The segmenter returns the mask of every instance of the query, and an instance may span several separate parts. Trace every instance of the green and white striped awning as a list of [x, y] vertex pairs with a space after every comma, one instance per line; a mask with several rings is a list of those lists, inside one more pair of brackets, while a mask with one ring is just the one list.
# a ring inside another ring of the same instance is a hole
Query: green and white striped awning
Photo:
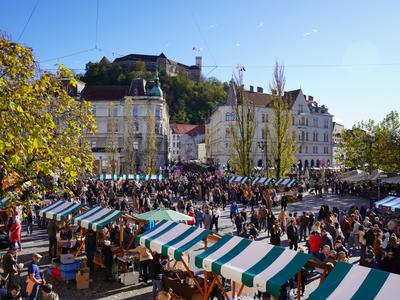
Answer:
[[1, 199], [0, 202], [0, 208], [6, 207], [9, 203], [13, 196], [14, 195], [10, 195], [6, 197]]
[[135, 181], [144, 180], [158, 180], [160, 181], [164, 179], [164, 176], [160, 175], [149, 175], [129, 174], [101, 174], [99, 175], [98, 176], [98, 180], [114, 180], [116, 181], [121, 179], [128, 180], [137, 180]]
[[195, 263], [196, 267], [201, 268], [207, 271], [250, 287], [254, 287], [263, 292], [267, 291], [274, 296], [279, 296], [281, 287], [301, 269], [306, 263], [310, 255], [290, 250], [286, 248], [274, 246], [262, 242], [254, 241], [234, 236], [224, 235], [222, 239], [205, 251], [195, 257]]
[[158, 253], [166, 256], [168, 255], [172, 257], [176, 260], [181, 260], [183, 252], [187, 251], [209, 235], [212, 231], [190, 226], [185, 224], [168, 221], [161, 221], [158, 225], [151, 230], [136, 237], [136, 243]]
[[383, 199], [376, 202], [375, 203], [375, 207], [386, 208], [390, 208], [394, 210], [395, 211], [400, 211], [400, 197], [390, 196], [388, 196]]
[[309, 300], [337, 299], [344, 300], [358, 300], [399, 299], [396, 297], [400, 297], [400, 275], [360, 266], [341, 262], [338, 262], [335, 267], [326, 278], [323, 282], [314, 292], [310, 294]]
[[123, 215], [122, 211], [112, 209], [104, 208], [96, 206], [81, 214], [77, 216], [72, 219], [73, 223], [87, 229], [92, 229], [95, 231], [101, 231], [102, 228], [109, 224]]
[[295, 179], [285, 178], [281, 178], [279, 179], [275, 182], [276, 187], [277, 186], [282, 185], [287, 187], [291, 187], [297, 183], [297, 180]]
[[39, 211], [39, 216], [44, 217], [48, 219], [52, 219], [60, 221], [63, 219], [67, 219], [71, 215], [77, 212], [81, 206], [81, 204], [73, 202], [57, 201], [45, 207]]

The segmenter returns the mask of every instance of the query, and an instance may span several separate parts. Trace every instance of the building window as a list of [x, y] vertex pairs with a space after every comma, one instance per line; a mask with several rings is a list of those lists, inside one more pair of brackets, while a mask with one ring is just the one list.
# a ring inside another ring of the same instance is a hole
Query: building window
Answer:
[[231, 121], [231, 114], [228, 112], [227, 112], [225, 117], [225, 121]]
[[158, 107], [156, 107], [155, 110], [155, 116], [156, 118], [160, 118], [161, 116], [161, 109]]
[[306, 141], [310, 140], [309, 139], [309, 132], [306, 132]]
[[313, 153], [316, 154], [318, 153], [318, 146], [313, 146]]
[[262, 116], [262, 123], [268, 123], [268, 114], [267, 113], [263, 113]]
[[306, 118], [306, 126], [308, 126], [308, 118]]
[[313, 140], [314, 142], [318, 141], [318, 132], [314, 132], [313, 135]]
[[319, 119], [315, 118], [313, 120], [313, 125], [314, 127], [318, 127], [318, 120]]
[[305, 146], [305, 153], [308, 153], [308, 146]]
[[96, 116], [96, 111], [97, 113], [96, 108], [96, 107], [97, 106], [93, 105], [92, 110], [93, 115]]
[[266, 138], [266, 131], [264, 127], [261, 131], [261, 138], [265, 140]]
[[298, 107], [298, 111], [299, 113], [303, 113], [303, 104], [299, 104]]
[[328, 147], [324, 147], [324, 154], [329, 154], [329, 148]]
[[324, 121], [324, 128], [329, 128], [329, 121], [330, 120], [326, 119]]
[[134, 122], [134, 127], [135, 131], [139, 131], [139, 123], [138, 122]]
[[138, 117], [139, 115], [139, 107], [138, 106], [134, 106], [133, 108], [133, 112], [132, 113], [134, 117]]
[[155, 126], [155, 133], [159, 135], [162, 133], [162, 127], [161, 123], [156, 123]]
[[301, 136], [301, 140], [304, 141], [305, 139], [305, 133], [306, 132], [302, 131]]
[[300, 145], [299, 149], [299, 153], [302, 153], [302, 146]]
[[225, 131], [225, 137], [230, 137], [230, 129], [228, 126]]
[[329, 134], [328, 133], [324, 133], [324, 142], [329, 142]]
[[113, 109], [113, 116], [116, 117], [118, 116], [118, 106], [115, 106]]
[[107, 123], [107, 132], [112, 133], [117, 133], [118, 131], [118, 124], [117, 122], [113, 123], [115, 122], [111, 122]]

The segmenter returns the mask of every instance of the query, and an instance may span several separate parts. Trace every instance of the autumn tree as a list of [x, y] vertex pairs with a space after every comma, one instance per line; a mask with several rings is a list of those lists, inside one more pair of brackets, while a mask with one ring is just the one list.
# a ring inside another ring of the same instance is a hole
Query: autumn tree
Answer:
[[92, 171], [94, 160], [88, 142], [83, 136], [95, 132], [96, 125], [91, 106], [88, 102], [76, 100], [69, 95], [65, 86], [76, 86], [77, 82], [71, 71], [59, 65], [55, 73], [40, 70], [36, 62], [31, 49], [11, 41], [4, 37], [0, 37], [0, 183], [9, 182], [7, 186], [0, 184], [0, 198], [16, 191], [24, 191], [28, 185], [38, 190], [45, 190], [50, 187], [44, 185], [44, 178], [59, 178], [65, 189], [74, 184], [79, 174]]
[[126, 127], [124, 139], [124, 145], [125, 163], [124, 172], [128, 174], [135, 174], [137, 170], [136, 169], [137, 162], [136, 158], [137, 152], [137, 137], [136, 139], [137, 131], [137, 122], [134, 115], [134, 107], [133, 102], [131, 97], [126, 97], [125, 101], [124, 114], [125, 121], [124, 123]]
[[234, 119], [231, 123], [230, 134], [232, 138], [232, 156], [230, 160], [232, 164], [234, 164], [237, 170], [238, 175], [245, 176], [251, 176], [253, 164], [252, 161], [252, 150], [256, 125], [255, 114], [255, 105], [249, 101], [248, 97], [245, 95], [242, 83], [241, 75], [239, 72], [239, 78], [236, 78], [234, 85], [236, 100], [231, 103], [232, 108], [234, 115]]
[[147, 107], [147, 112], [148, 120], [147, 118], [146, 139], [147, 145], [146, 145], [144, 157], [144, 172], [147, 174], [157, 174], [157, 143], [155, 117], [154, 113], [153, 108], [149, 100]]
[[373, 120], [369, 120], [365, 122], [361, 122], [355, 125], [350, 129], [344, 130], [341, 134], [341, 138], [338, 145], [338, 154], [336, 158], [339, 162], [347, 167], [356, 168], [360, 168], [370, 172], [375, 169], [379, 169], [390, 172], [396, 172], [400, 170], [400, 119], [398, 113], [391, 111], [382, 121], [378, 122]]
[[280, 178], [285, 176], [296, 161], [295, 155], [297, 151], [297, 147], [296, 136], [293, 131], [292, 126], [292, 116], [291, 109], [294, 99], [290, 99], [288, 95], [285, 96], [285, 83], [284, 66], [280, 65], [276, 62], [271, 85], [270, 83], [271, 94], [273, 105], [273, 125], [268, 136], [271, 140], [270, 144], [271, 152], [271, 156], [276, 178]]
[[110, 102], [108, 107], [109, 115], [107, 122], [107, 133], [105, 142], [106, 144], [105, 150], [107, 157], [107, 164], [106, 169], [108, 173], [114, 174], [118, 173], [118, 155], [120, 151], [118, 135], [118, 107], [116, 107], [115, 103]]

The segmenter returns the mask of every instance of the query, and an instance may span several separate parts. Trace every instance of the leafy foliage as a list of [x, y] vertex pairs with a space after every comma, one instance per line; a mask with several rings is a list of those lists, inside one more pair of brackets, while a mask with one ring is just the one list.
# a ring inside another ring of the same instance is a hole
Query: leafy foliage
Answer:
[[0, 184], [0, 198], [16, 190], [24, 191], [29, 186], [45, 189], [44, 178], [57, 177], [67, 186], [74, 183], [79, 174], [92, 169], [94, 160], [88, 144], [84, 139], [84, 134], [94, 132], [96, 128], [96, 123], [91, 111], [91, 105], [86, 102], [77, 101], [70, 97], [62, 83], [62, 79], [71, 78], [69, 84], [76, 85], [72, 72], [60, 66], [55, 74], [48, 72], [39, 72], [31, 49], [12, 42], [4, 37], [0, 37], [0, 183], [6, 181], [10, 183], [6, 186]]
[[[223, 83], [215, 78], [209, 78], [197, 83], [187, 78], [179, 76], [172, 77], [167, 75], [164, 69], [159, 71], [161, 87], [168, 103], [171, 122], [198, 124], [203, 124], [214, 106], [225, 101], [226, 97], [227, 83]], [[79, 78], [89, 85], [129, 85], [134, 78], [143, 78], [147, 80], [152, 79], [153, 75], [151, 72], [147, 72], [144, 63], [140, 62], [136, 63], [132, 69], [124, 68], [119, 65], [113, 64], [106, 60], [102, 60], [96, 63], [89, 62], [86, 66], [86, 73]]]
[[274, 119], [273, 128], [268, 136], [271, 142], [270, 143], [271, 153], [275, 171], [275, 177], [278, 178], [284, 177], [290, 170], [296, 160], [295, 156], [297, 144], [295, 135], [292, 130], [292, 115], [290, 107], [290, 103], [293, 99], [284, 98], [285, 79], [284, 72], [284, 67], [279, 65], [276, 61], [273, 77], [273, 81], [271, 85], [271, 92], [273, 100], [273, 113]]
[[371, 120], [354, 125], [351, 129], [345, 130], [341, 133], [341, 140], [339, 143], [339, 154], [337, 160], [343, 164], [347, 167], [358, 168], [362, 168], [370, 171], [374, 169], [379, 169], [390, 172], [395, 172], [400, 170], [400, 121], [398, 112], [391, 111], [381, 122], [376, 123], [375, 121]]

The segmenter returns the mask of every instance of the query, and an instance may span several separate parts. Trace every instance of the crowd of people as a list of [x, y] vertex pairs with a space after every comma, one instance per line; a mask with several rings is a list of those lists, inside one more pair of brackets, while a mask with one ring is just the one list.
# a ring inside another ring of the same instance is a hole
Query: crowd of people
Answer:
[[[132, 181], [128, 180], [110, 181], [100, 181], [93, 179], [80, 180], [75, 189], [72, 197], [70, 194], [58, 195], [54, 199], [60, 199], [78, 201], [88, 206], [98, 205], [123, 211], [132, 215], [163, 207], [175, 210], [193, 217], [193, 221], [189, 221], [188, 225], [219, 231], [219, 221], [224, 211], [228, 211], [232, 224], [232, 233], [245, 238], [256, 240], [260, 238], [265, 239], [263, 231], [271, 244], [279, 246], [286, 246], [290, 249], [312, 253], [314, 257], [324, 263], [333, 266], [339, 261], [348, 262], [350, 257], [359, 256], [362, 265], [400, 274], [400, 222], [396, 215], [369, 207], [353, 205], [346, 211], [341, 211], [335, 207], [329, 207], [325, 201], [318, 212], [308, 211], [291, 211], [289, 199], [301, 200], [303, 192], [314, 193], [320, 196], [323, 203], [326, 193], [339, 194], [349, 193], [352, 189], [345, 183], [329, 178], [323, 183], [310, 185], [302, 183], [291, 191], [282, 188], [278, 190], [273, 186], [231, 183], [221, 176], [188, 172], [178, 179], [170, 178], [160, 181]], [[9, 275], [6, 286], [8, 294], [19, 291], [18, 278], [21, 268], [16, 257], [21, 248], [21, 224], [16, 217], [10, 216], [7, 223], [10, 247], [3, 261], [4, 273]], [[70, 240], [72, 236], [71, 229], [67, 226], [59, 230], [53, 221], [47, 222], [43, 219], [38, 221], [39, 226], [47, 228], [49, 239], [49, 257], [56, 256], [55, 249], [58, 235], [64, 240]], [[158, 280], [161, 275], [158, 264], [152, 263], [154, 254], [150, 258], [147, 252], [147, 258], [142, 260], [141, 277], [142, 281], [153, 280], [155, 294], [161, 289]], [[28, 268], [29, 275], [35, 283], [31, 299], [39, 299], [37, 287], [42, 285], [41, 294], [50, 289], [48, 298], [55, 294], [48, 285], [38, 284], [41, 279], [34, 266], [41, 260], [36, 255]], [[95, 234], [88, 231], [85, 245], [90, 268], [93, 269], [93, 257], [96, 246]], [[119, 237], [119, 226], [111, 226], [106, 229], [107, 239], [112, 243], [116, 243]], [[127, 247], [137, 228], [124, 224], [123, 243]], [[24, 212], [27, 234], [31, 235], [33, 230], [34, 214], [31, 210]], [[161, 258], [157, 257], [156, 261], [161, 262]]]

